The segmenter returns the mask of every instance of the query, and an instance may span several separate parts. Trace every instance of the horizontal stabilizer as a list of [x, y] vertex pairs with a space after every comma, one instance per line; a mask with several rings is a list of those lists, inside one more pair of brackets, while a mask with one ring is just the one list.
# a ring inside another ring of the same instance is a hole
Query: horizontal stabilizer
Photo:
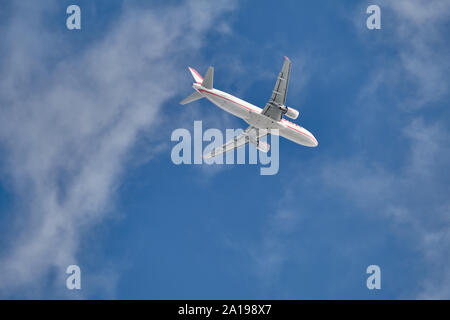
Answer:
[[180, 104], [184, 105], [186, 104], [197, 100], [203, 98], [203, 95], [198, 92], [199, 91], [194, 91], [193, 93], [181, 101]]

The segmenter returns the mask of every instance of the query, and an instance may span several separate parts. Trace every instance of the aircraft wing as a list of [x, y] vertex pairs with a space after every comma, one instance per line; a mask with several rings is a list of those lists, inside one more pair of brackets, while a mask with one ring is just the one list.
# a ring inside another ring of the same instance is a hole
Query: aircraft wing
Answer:
[[279, 106], [285, 105], [287, 92], [290, 73], [291, 63], [289, 59], [285, 56], [285, 61], [277, 79], [272, 95], [270, 99], [261, 113], [267, 116], [278, 121], [282, 118], [283, 113]]
[[259, 129], [250, 125], [244, 132], [239, 135], [228, 141], [223, 145], [214, 149], [212, 152], [204, 156], [205, 159], [209, 159], [240, 147], [249, 143], [250, 142], [254, 144], [258, 149], [264, 152], [268, 152], [270, 147], [267, 143], [259, 140], [268, 134], [268, 130], [264, 129]]

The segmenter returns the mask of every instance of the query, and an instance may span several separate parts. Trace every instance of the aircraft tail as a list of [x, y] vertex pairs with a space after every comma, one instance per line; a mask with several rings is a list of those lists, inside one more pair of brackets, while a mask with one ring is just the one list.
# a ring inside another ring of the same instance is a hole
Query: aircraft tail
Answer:
[[[205, 78], [201, 77], [199, 73], [194, 69], [190, 67], [189, 68], [190, 71], [193, 77], [197, 84], [201, 84], [204, 88], [208, 89], [212, 89], [213, 88], [213, 84], [214, 68], [210, 66], [205, 76]], [[184, 105], [191, 102], [198, 100], [204, 97], [204, 96], [197, 91], [196, 91], [181, 101], [180, 104]]]
[[214, 68], [211, 66], [210, 65], [204, 79], [194, 68], [189, 67], [189, 69], [196, 83], [200, 84], [204, 87], [208, 89], [212, 89], [213, 88], [213, 84]]

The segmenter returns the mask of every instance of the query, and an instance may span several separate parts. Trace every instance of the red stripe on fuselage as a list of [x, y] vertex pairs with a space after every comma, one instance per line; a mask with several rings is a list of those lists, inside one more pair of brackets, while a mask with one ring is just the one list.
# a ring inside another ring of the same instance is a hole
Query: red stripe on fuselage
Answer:
[[208, 91], [203, 89], [197, 89], [202, 92], [204, 92], [203, 91], [210, 94], [214, 95], [218, 97], [229, 101], [242, 107], [255, 112], [258, 112], [258, 110], [255, 110], [239, 103], [230, 99], [219, 95]]
[[[231, 102], [247, 109], [253, 111], [258, 112], [237, 102], [225, 97], [219, 95], [208, 91], [204, 89], [198, 89], [198, 91], [203, 92], [205, 92], [216, 96], [223, 99], [227, 100]], [[313, 137], [297, 129], [286, 124], [287, 128], [289, 128], [302, 134], [312, 139], [317, 142]]]
[[288, 125], [287, 126], [287, 127], [300, 133], [312, 139], [317, 143], [317, 140], [313, 137], [305, 133], [300, 131], [295, 128]]

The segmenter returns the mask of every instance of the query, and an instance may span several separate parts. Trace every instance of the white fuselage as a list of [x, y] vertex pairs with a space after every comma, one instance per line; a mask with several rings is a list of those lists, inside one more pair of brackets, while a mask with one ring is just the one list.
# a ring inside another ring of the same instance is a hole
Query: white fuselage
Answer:
[[314, 147], [318, 145], [318, 143], [314, 136], [309, 131], [298, 125], [284, 119], [277, 121], [270, 118], [262, 114], [262, 109], [232, 95], [216, 89], [207, 89], [203, 87], [198, 83], [194, 83], [193, 88], [213, 103], [222, 109], [242, 119], [252, 126], [262, 129], [278, 129], [280, 135], [292, 141], [305, 146]]

